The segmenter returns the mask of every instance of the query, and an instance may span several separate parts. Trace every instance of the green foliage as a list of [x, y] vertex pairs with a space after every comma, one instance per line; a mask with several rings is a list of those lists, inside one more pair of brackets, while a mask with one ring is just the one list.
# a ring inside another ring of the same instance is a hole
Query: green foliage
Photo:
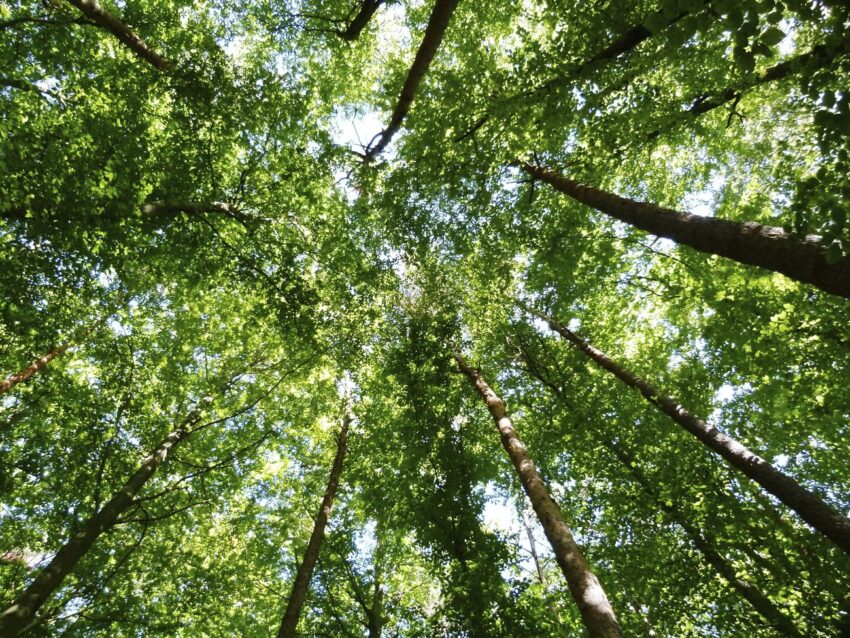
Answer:
[[[704, 556], [689, 529], [699, 530], [741, 579], [759, 589], [808, 637], [840, 635], [850, 624], [849, 559], [648, 405], [516, 307], [517, 298], [548, 312], [845, 512], [850, 512], [850, 307], [842, 300], [771, 273], [680, 248], [603, 217], [524, 177], [515, 161], [532, 158], [594, 186], [657, 204], [824, 237], [830, 263], [850, 255], [850, 65], [848, 8], [833, 0], [704, 0], [460, 3], [401, 132], [378, 160], [364, 165], [358, 155], [394, 106], [433, 4], [383, 2], [356, 42], [338, 37], [361, 4], [338, 0], [132, 0], [101, 4], [175, 66], [160, 72], [66, 2], [0, 2], [0, 367], [3, 379], [63, 342], [69, 350], [0, 398], [0, 583], [7, 603], [126, 481], [144, 457], [207, 394], [214, 400], [200, 427], [161, 466], [114, 528], [102, 535], [44, 607], [26, 636], [270, 636], [277, 628], [327, 480], [346, 395], [355, 414], [339, 494], [300, 625], [303, 636], [410, 636], [482, 637], [582, 635], [580, 615], [537, 522], [523, 526], [524, 496], [489, 415], [453, 362], [451, 351], [462, 351], [506, 401], [519, 432], [618, 614], [626, 636], [771, 636], [778, 635]], [[646, 38], [614, 55], [594, 59], [635, 26]], [[529, 534], [536, 539], [540, 573], [531, 560]], [[615, 451], [634, 459], [638, 476]]]

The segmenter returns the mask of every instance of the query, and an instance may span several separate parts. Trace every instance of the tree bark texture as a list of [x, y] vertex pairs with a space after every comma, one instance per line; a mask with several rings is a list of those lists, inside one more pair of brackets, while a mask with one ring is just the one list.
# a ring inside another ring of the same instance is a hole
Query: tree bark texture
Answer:
[[626, 369], [549, 316], [529, 309], [535, 315], [548, 323], [549, 327], [577, 347], [597, 364], [618, 378], [625, 384], [636, 389], [651, 403], [700, 441], [799, 515], [801, 519], [828, 538], [844, 551], [850, 555], [850, 521], [812, 492], [808, 490], [791, 477], [781, 472], [740, 443], [691, 413], [671, 397], [665, 395], [646, 381]]
[[387, 126], [367, 148], [365, 154], [365, 161], [372, 161], [385, 149], [395, 134], [399, 131], [404, 120], [409, 112], [418, 88], [430, 65], [442, 40], [451, 17], [460, 0], [436, 0], [430, 19], [413, 63], [409, 70], [394, 110]]
[[278, 634], [278, 638], [294, 638], [302, 607], [305, 600], [314, 569], [318, 559], [326, 528], [331, 512], [339, 482], [347, 449], [347, 443], [348, 431], [351, 420], [350, 413], [346, 412], [337, 439], [337, 448], [330, 475], [329, 481], [302, 561], [298, 568], [293, 586]]
[[110, 32], [136, 55], [161, 71], [167, 71], [173, 69], [173, 64], [164, 58], [145, 43], [143, 39], [136, 34], [125, 24], [102, 8], [97, 0], [68, 0], [68, 2], [76, 7], [95, 23], [102, 28]]
[[0, 395], [8, 391], [18, 384], [28, 379], [41, 370], [53, 360], [65, 352], [70, 346], [70, 344], [63, 344], [54, 348], [44, 355], [31, 363], [30, 365], [16, 373], [10, 375], [0, 383]]
[[113, 527], [121, 514], [131, 506], [137, 494], [175, 447], [190, 434], [192, 428], [201, 418], [202, 407], [198, 406], [190, 413], [177, 429], [168, 434], [143, 461], [135, 473], [107, 503], [85, 522], [81, 529], [62, 546], [50, 562], [0, 616], [0, 637], [5, 638], [15, 638], [34, 621], [38, 611], [102, 534]]
[[786, 232], [780, 228], [749, 222], [737, 222], [692, 214], [629, 199], [585, 185], [537, 165], [521, 162], [521, 168], [536, 178], [549, 184], [562, 193], [613, 218], [660, 237], [664, 237], [702, 252], [722, 256], [744, 264], [757, 266], [783, 274], [792, 279], [815, 286], [834, 295], [850, 298], [850, 256], [844, 256], [835, 263], [828, 263], [825, 255], [826, 247], [819, 235], [800, 236]]
[[454, 357], [460, 369], [483, 399], [498, 429], [503, 446], [507, 452], [518, 474], [524, 490], [529, 498], [555, 554], [556, 559], [567, 581], [572, 596], [578, 605], [582, 618], [591, 638], [618, 638], [622, 636], [618, 621], [602, 587], [586, 560], [563, 519], [558, 505], [549, 494], [530, 457], [524, 444], [519, 438], [507, 413], [506, 406], [489, 386], [477, 370], [471, 368], [461, 355], [454, 353]]

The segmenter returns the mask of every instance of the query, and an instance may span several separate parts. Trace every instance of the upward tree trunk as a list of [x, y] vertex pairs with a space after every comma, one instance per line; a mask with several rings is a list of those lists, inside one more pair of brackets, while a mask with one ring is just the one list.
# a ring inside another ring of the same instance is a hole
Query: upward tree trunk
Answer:
[[529, 308], [530, 312], [548, 323], [551, 328], [577, 347], [601, 367], [610, 372], [628, 386], [635, 388], [652, 404], [669, 416], [684, 429], [743, 473], [798, 514], [802, 520], [831, 540], [844, 551], [850, 554], [850, 521], [813, 493], [732, 438], [722, 433], [685, 409], [673, 398], [665, 395], [646, 381], [621, 366], [605, 354], [550, 317]]
[[459, 0], [436, 0], [430, 19], [413, 63], [409, 70], [398, 100], [388, 125], [377, 137], [374, 144], [370, 144], [365, 153], [365, 161], [371, 161], [383, 151], [400, 128], [411, 107], [419, 85], [427, 71], [443, 38], [446, 29]]
[[102, 8], [97, 0], [68, 0], [68, 2], [76, 7], [97, 25], [110, 32], [136, 55], [160, 70], [167, 71], [173, 68], [172, 64], [147, 45], [142, 38], [137, 35], [125, 24]]
[[28, 366], [20, 371], [9, 376], [4, 380], [0, 382], [0, 395], [8, 391], [18, 384], [28, 379], [41, 370], [54, 359], [64, 353], [70, 346], [70, 344], [63, 344], [54, 348], [44, 355], [34, 361]]
[[278, 638], [294, 638], [302, 607], [307, 594], [312, 574], [318, 558], [326, 527], [338, 487], [344, 459], [347, 451], [347, 442], [348, 430], [351, 420], [350, 413], [346, 412], [343, 418], [342, 425], [337, 440], [337, 448], [331, 471], [329, 480], [302, 562], [298, 568], [293, 586], [278, 634]]
[[362, 0], [360, 9], [345, 30], [341, 30], [336, 32], [338, 36], [347, 41], [353, 41], [357, 39], [376, 11], [386, 0]]
[[578, 605], [582, 618], [591, 638], [618, 638], [622, 636], [618, 621], [602, 587], [583, 555], [561, 515], [558, 505], [549, 494], [530, 457], [525, 446], [518, 436], [507, 413], [506, 406], [476, 370], [470, 367], [461, 355], [453, 353], [459, 368], [467, 377], [485, 403], [499, 431], [503, 446], [509, 455], [555, 554], [556, 559], [567, 581], [572, 596]]
[[530, 552], [533, 560], [540, 584], [545, 588], [547, 585], [543, 568], [536, 549], [536, 543], [532, 526], [526, 515], [525, 511], [523, 511], [522, 522], [526, 532], [529, 543]]
[[[668, 518], [682, 529], [709, 565], [761, 615], [778, 632], [791, 638], [802, 638], [802, 635], [791, 620], [755, 585], [738, 576], [733, 566], [717, 549], [710, 536], [689, 522], [686, 515], [673, 504], [669, 504], [662, 499], [650, 481], [638, 467], [633, 457], [613, 441], [603, 434], [594, 433], [594, 438], [613, 454], [649, 498]], [[543, 375], [540, 367], [523, 348], [522, 355], [529, 365], [526, 369], [528, 373], [552, 390], [558, 400], [565, 404], [566, 399], [562, 390]], [[647, 624], [647, 635], [655, 634]], [[642, 615], [637, 606], [633, 605], [635, 612]], [[748, 552], [751, 548], [743, 546], [744, 551]], [[768, 565], [769, 569], [773, 569], [774, 565]]]
[[[379, 560], [376, 557], [373, 567], [372, 600], [371, 607], [368, 611], [368, 638], [381, 638], [384, 623], [383, 612], [383, 590], [381, 586], [381, 574]], [[380, 538], [378, 542], [380, 545]]]
[[811, 235], [800, 237], [778, 228], [751, 222], [738, 222], [696, 215], [625, 198], [585, 185], [537, 165], [521, 162], [522, 169], [570, 197], [607, 215], [660, 237], [664, 237], [706, 253], [714, 254], [781, 273], [792, 279], [813, 285], [829, 293], [850, 298], [850, 256], [845, 256], [835, 263], [828, 263], [825, 255], [826, 247], [819, 236]]
[[191, 431], [191, 427], [197, 423], [201, 417], [202, 406], [197, 406], [178, 428], [166, 436], [142, 462], [141, 466], [113, 497], [85, 523], [79, 531], [61, 547], [49, 564], [40, 572], [30, 584], [0, 615], [0, 637], [11, 638], [17, 636], [33, 622], [38, 611], [99, 537], [114, 526], [119, 516], [131, 506], [136, 495], [170, 453]]
[[611, 440], [601, 435], [602, 443], [620, 462], [655, 505], [683, 530], [703, 557], [730, 586], [735, 590], [779, 633], [790, 638], [802, 638], [802, 635], [795, 625], [757, 586], [738, 576], [733, 566], [717, 549], [711, 539], [688, 521], [686, 516], [676, 507], [665, 502], [660, 498], [649, 480], [637, 466], [632, 457]]

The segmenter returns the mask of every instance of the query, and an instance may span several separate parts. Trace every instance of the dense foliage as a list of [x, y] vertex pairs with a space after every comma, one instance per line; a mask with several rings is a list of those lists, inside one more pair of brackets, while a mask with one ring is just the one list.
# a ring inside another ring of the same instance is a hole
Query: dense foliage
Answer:
[[850, 299], [715, 250], [694, 250], [588, 207], [522, 169], [525, 161], [610, 193], [711, 218], [768, 225], [800, 245], [810, 233], [839, 287], [850, 283], [850, 11], [841, 0], [465, 1], [345, 0], [4, 1], [0, 9], [0, 378], [12, 379], [0, 395], [0, 589], [6, 610], [69, 540], [82, 533], [172, 430], [184, 434], [22, 629], [8, 636], [271, 636], [278, 629], [326, 487], [343, 420], [352, 417], [339, 488], [298, 627], [303, 636], [579, 636], [588, 630], [485, 406], [452, 356], [461, 352], [498, 393], [628, 636], [850, 636], [850, 556], [765, 489], [732, 466], [568, 341], [531, 311], [544, 312], [754, 452], [847, 519], [850, 507]]

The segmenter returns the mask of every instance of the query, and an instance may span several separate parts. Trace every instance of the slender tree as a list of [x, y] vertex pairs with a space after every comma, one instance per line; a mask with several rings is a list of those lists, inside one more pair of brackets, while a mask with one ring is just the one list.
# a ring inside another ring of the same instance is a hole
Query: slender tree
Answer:
[[802, 638], [802, 634], [794, 624], [770, 599], [760, 588], [738, 575], [733, 565], [719, 551], [708, 533], [702, 531], [688, 521], [687, 517], [678, 507], [660, 498], [652, 483], [642, 472], [631, 455], [609, 438], [600, 436], [603, 446], [615, 456], [656, 507], [660, 509], [668, 518], [682, 529], [708, 564], [712, 566], [720, 576], [750, 604], [762, 618], [781, 634], [790, 638]]
[[[634, 25], [608, 43], [605, 47], [588, 57], [570, 66], [566, 72], [541, 84], [533, 89], [506, 97], [499, 101], [500, 106], [514, 102], [526, 104], [532, 99], [546, 96], [558, 86], [573, 82], [634, 50], [643, 42], [661, 31], [657, 27], [653, 33], [645, 24], [651, 22], [664, 22], [668, 28], [689, 14], [684, 10], [668, 20], [660, 10], [645, 21]], [[473, 134], [492, 118], [492, 113], [486, 113], [464, 132], [456, 137], [454, 141], [462, 141]]]
[[525, 510], [523, 510], [522, 517], [522, 523], [528, 539], [530, 552], [532, 557], [540, 584], [545, 587], [547, 586], [545, 575], [541, 561], [536, 548], [536, 543], [532, 526], [532, 524]]
[[350, 42], [358, 39], [361, 33], [379, 7], [387, 1], [385, 0], [362, 0], [359, 11], [352, 19], [348, 26], [343, 30], [337, 30], [336, 34], [343, 39]]
[[[666, 515], [668, 519], [680, 527], [708, 564], [712, 566], [719, 575], [752, 606], [757, 613], [781, 634], [793, 638], [802, 638], [802, 635], [790, 618], [779, 609], [761, 589], [738, 574], [731, 562], [722, 555], [708, 532], [701, 530], [688, 520], [688, 516], [672, 502], [666, 501], [659, 495], [658, 489], [639, 467], [634, 457], [609, 437], [597, 431], [592, 431], [592, 436], [615, 457], [654, 505]], [[520, 354], [526, 364], [525, 371], [547, 387], [564, 406], [569, 407], [568, 401], [562, 388], [555, 383], [540, 364], [525, 348], [521, 347]], [[743, 546], [744, 551], [749, 555], [758, 553], [749, 551], [749, 546]], [[773, 571], [774, 565], [768, 565], [769, 570]]]
[[781, 273], [792, 279], [813, 285], [829, 293], [850, 299], [850, 256], [844, 256], [834, 263], [827, 259], [826, 252], [827, 247], [820, 236], [810, 235], [802, 237], [779, 228], [751, 222], [737, 222], [683, 212], [626, 198], [582, 184], [556, 172], [522, 161], [520, 167], [536, 178], [549, 184], [562, 193], [611, 217], [629, 224], [660, 237], [664, 237], [706, 253], [714, 254]]
[[344, 459], [347, 451], [347, 440], [349, 427], [352, 417], [347, 410], [343, 417], [341, 428], [337, 438], [337, 448], [329, 479], [302, 562], [298, 568], [286, 609], [278, 633], [278, 638], [294, 638], [302, 607], [305, 600], [314, 569], [318, 559], [326, 528], [338, 487]]
[[190, 413], [177, 428], [166, 436], [143, 461], [135, 473], [112, 497], [109, 501], [84, 523], [78, 532], [60, 548], [51, 561], [0, 615], [0, 637], [13, 638], [21, 634], [36, 618], [36, 614], [100, 536], [114, 527], [120, 515], [132, 505], [137, 494], [175, 447], [191, 433], [193, 426], [198, 423], [210, 399], [205, 397]]
[[815, 46], [810, 50], [792, 57], [748, 78], [736, 85], [710, 94], [703, 94], [696, 98], [684, 113], [679, 113], [663, 128], [656, 129], [647, 135], [647, 139], [654, 139], [667, 130], [671, 129], [685, 121], [693, 119], [739, 99], [746, 91], [805, 71], [811, 73], [817, 70], [831, 66], [840, 55], [845, 55], [850, 49], [849, 41], [843, 40], [834, 46], [823, 44]]
[[617, 618], [600, 583], [590, 567], [561, 515], [558, 505], [548, 492], [530, 457], [524, 444], [519, 438], [507, 413], [505, 404], [492, 390], [477, 370], [473, 369], [460, 354], [452, 353], [457, 365], [483, 399], [498, 429], [503, 446], [507, 452], [518, 474], [524, 490], [530, 500], [555, 554], [556, 559], [567, 581], [572, 596], [578, 605], [582, 618], [591, 638], [616, 638], [622, 635]]
[[120, 20], [102, 8], [97, 0], [68, 0], [68, 2], [76, 7], [93, 22], [102, 28], [110, 32], [136, 55], [161, 71], [167, 71], [173, 68], [173, 64], [167, 60], [154, 50], [139, 36]]
[[365, 161], [372, 161], [384, 150], [394, 136], [400, 129], [403, 122], [410, 110], [418, 88], [430, 65], [443, 38], [446, 28], [460, 0], [436, 0], [431, 16], [413, 63], [409, 70], [397, 102], [387, 127], [374, 138], [365, 150]]
[[382, 575], [384, 543], [382, 525], [380, 518], [376, 524], [376, 545], [373, 556], [373, 574], [371, 603], [368, 607], [364, 606], [364, 611], [367, 616], [368, 638], [381, 638], [385, 621], [384, 614], [384, 593], [382, 585]]
[[813, 528], [828, 538], [850, 555], [850, 521], [816, 495], [789, 476], [778, 470], [762, 458], [731, 437], [721, 432], [687, 410], [675, 399], [665, 395], [658, 389], [623, 367], [551, 317], [529, 308], [529, 312], [546, 322], [549, 327], [575, 346], [601, 367], [611, 373], [628, 386], [635, 388], [652, 404], [670, 417], [684, 429], [794, 511]]
[[70, 342], [55, 347], [23, 369], [16, 373], [10, 375], [0, 383], [0, 396], [18, 384], [28, 379], [48, 365], [51, 361], [63, 354], [70, 346]]

